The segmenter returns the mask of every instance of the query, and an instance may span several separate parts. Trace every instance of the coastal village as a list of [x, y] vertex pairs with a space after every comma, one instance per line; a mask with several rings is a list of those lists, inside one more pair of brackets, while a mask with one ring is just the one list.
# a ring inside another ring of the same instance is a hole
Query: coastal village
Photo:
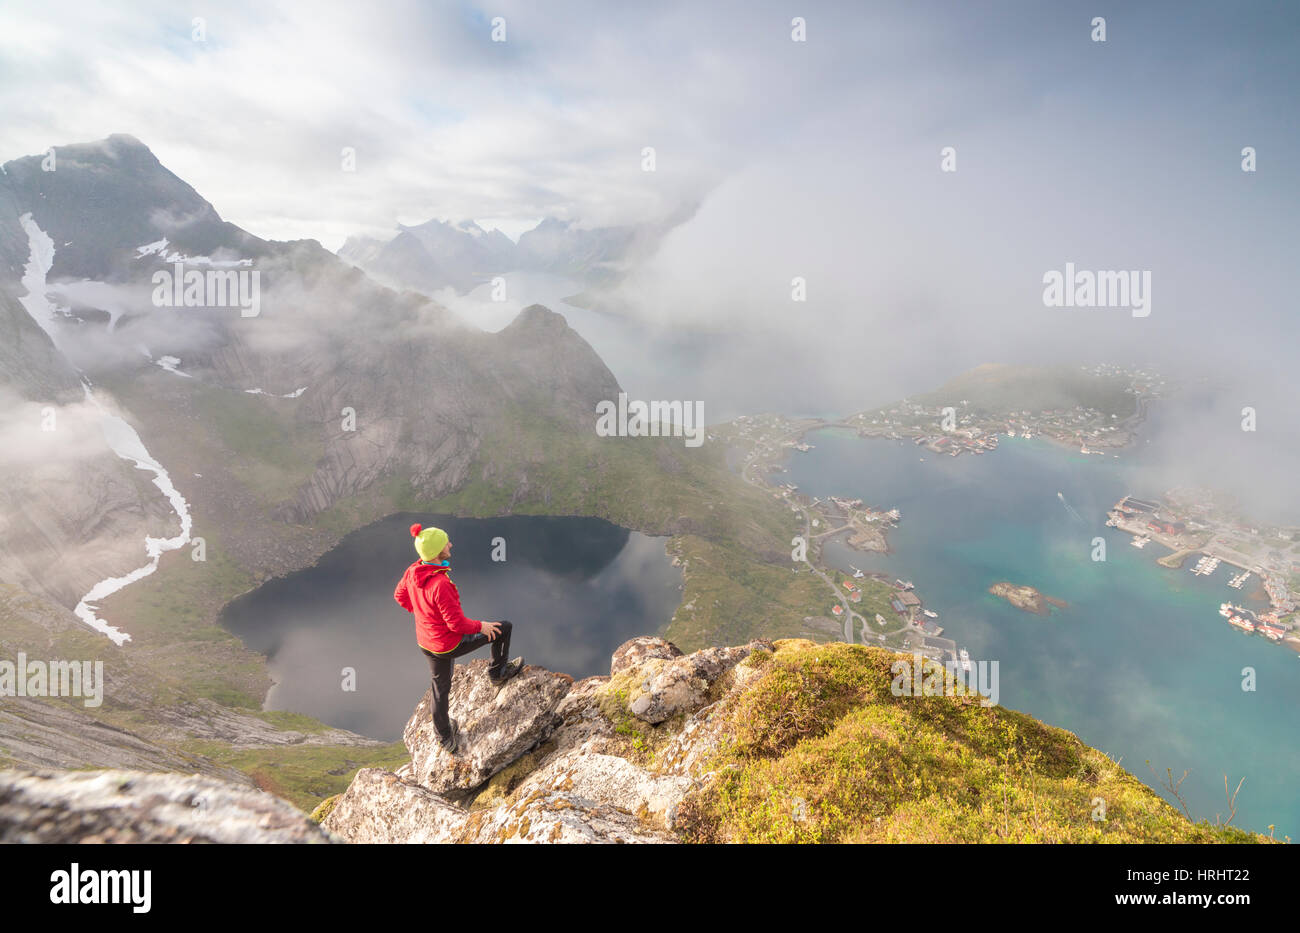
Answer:
[[842, 422], [863, 437], [910, 438], [917, 446], [934, 453], [956, 457], [964, 453], [979, 455], [998, 448], [999, 437], [1032, 439], [1037, 436], [1077, 449], [1080, 453], [1102, 455], [1130, 444], [1135, 428], [1145, 415], [1147, 401], [1159, 397], [1165, 389], [1164, 379], [1143, 370], [1106, 365], [1080, 368], [1080, 375], [1113, 384], [1111, 392], [1097, 394], [1106, 401], [1090, 405], [1078, 404], [1029, 410], [997, 404], [998, 395], [979, 398], [935, 399], [935, 392], [917, 400], [904, 399], [895, 405], [853, 415]]
[[[812, 498], [781, 478], [787, 456], [815, 449], [804, 437], [812, 431], [829, 427], [850, 428], [861, 436], [911, 440], [922, 450], [941, 455], [981, 454], [997, 449], [1000, 437], [1044, 438], [1088, 454], [1104, 455], [1131, 443], [1148, 401], [1164, 392], [1164, 380], [1146, 371], [1113, 366], [1083, 367], [1084, 375], [1119, 386], [1104, 404], [992, 411], [989, 403], [958, 398], [948, 405], [934, 405], [932, 399], [903, 402], [836, 421], [747, 415], [717, 429], [720, 439], [745, 450], [741, 475], [789, 504], [796, 524], [805, 530], [808, 568], [828, 585], [829, 615], [804, 619], [810, 632], [924, 655], [946, 665], [970, 668], [969, 654], [944, 632], [937, 613], [927, 608], [911, 582], [851, 567], [852, 575], [820, 565], [824, 542], [841, 535], [850, 548], [863, 552], [888, 552], [887, 532], [904, 520], [899, 510], [839, 496]], [[1109, 511], [1107, 524], [1132, 535], [1137, 548], [1153, 541], [1171, 550], [1159, 563], [1176, 568], [1194, 554], [1200, 558], [1190, 571], [1200, 576], [1211, 575], [1222, 562], [1237, 570], [1226, 586], [1265, 597], [1271, 608], [1255, 612], [1225, 600], [1219, 611], [1232, 626], [1300, 650], [1300, 626], [1294, 594], [1300, 592], [1300, 529], [1254, 528], [1237, 519], [1203, 490], [1171, 491], [1160, 504], [1126, 496]]]
[[1201, 489], [1172, 489], [1158, 502], [1126, 495], [1109, 510], [1107, 524], [1131, 535], [1131, 545], [1142, 549], [1153, 541], [1171, 552], [1157, 561], [1169, 569], [1181, 569], [1194, 555], [1198, 560], [1187, 568], [1193, 575], [1209, 577], [1223, 564], [1234, 569], [1226, 586], [1268, 603], [1268, 610], [1252, 610], [1227, 600], [1221, 604], [1219, 613], [1231, 626], [1250, 634], [1257, 634], [1300, 651], [1300, 621], [1297, 617], [1296, 593], [1300, 591], [1300, 528], [1254, 526], [1239, 517], [1231, 507], [1221, 503], [1212, 491]]
[[720, 439], [748, 448], [741, 470], [745, 480], [766, 489], [789, 505], [798, 532], [802, 528], [807, 545], [806, 570], [824, 580], [831, 601], [825, 616], [809, 616], [803, 620], [810, 634], [887, 647], [904, 652], [916, 652], [939, 662], [971, 670], [970, 654], [944, 635], [936, 612], [926, 609], [912, 582], [852, 568], [852, 574], [822, 566], [822, 547], [828, 539], [843, 535], [848, 546], [862, 552], [888, 552], [886, 533], [903, 519], [898, 509], [872, 507], [861, 500], [842, 497], [811, 498], [790, 483], [779, 481], [779, 475], [787, 470], [782, 461], [793, 452], [812, 450], [813, 446], [802, 441], [803, 434], [828, 424], [814, 419], [799, 420], [770, 416], [742, 416], [727, 426], [731, 432]]

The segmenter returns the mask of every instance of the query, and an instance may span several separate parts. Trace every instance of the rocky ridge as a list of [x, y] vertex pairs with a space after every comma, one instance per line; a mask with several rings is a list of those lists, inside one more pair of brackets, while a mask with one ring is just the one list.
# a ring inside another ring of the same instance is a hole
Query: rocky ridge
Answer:
[[574, 682], [567, 676], [530, 665], [499, 691], [487, 681], [485, 659], [455, 669], [449, 712], [461, 729], [460, 750], [452, 756], [438, 746], [429, 716], [430, 695], [426, 692], [403, 732], [412, 760], [395, 772], [367, 768], [358, 773], [347, 791], [322, 806], [324, 828], [350, 842], [579, 842], [674, 843], [681, 801], [706, 778], [701, 768], [720, 739], [720, 730], [710, 728], [710, 712], [724, 695], [742, 689], [756, 671], [743, 663], [756, 649], [772, 647], [762, 640], [731, 648], [709, 648], [687, 656], [663, 638], [639, 637], [621, 645], [611, 659], [611, 673]]

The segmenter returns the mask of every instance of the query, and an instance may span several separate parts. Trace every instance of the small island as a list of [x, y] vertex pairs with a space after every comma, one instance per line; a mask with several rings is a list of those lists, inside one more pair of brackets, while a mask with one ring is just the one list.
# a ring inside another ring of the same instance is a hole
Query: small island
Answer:
[[1066, 608], [1067, 602], [1046, 595], [1027, 585], [1018, 585], [1007, 582], [998, 582], [989, 587], [988, 592], [1006, 600], [1018, 609], [1040, 615], [1048, 615], [1051, 607]]

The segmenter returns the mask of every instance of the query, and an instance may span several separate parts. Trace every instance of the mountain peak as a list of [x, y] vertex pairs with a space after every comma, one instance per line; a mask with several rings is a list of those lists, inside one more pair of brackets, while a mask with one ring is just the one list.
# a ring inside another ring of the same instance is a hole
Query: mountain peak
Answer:
[[503, 331], [513, 331], [526, 329], [533, 330], [565, 330], [570, 329], [567, 320], [563, 315], [540, 304], [532, 304], [522, 309], [515, 318]]

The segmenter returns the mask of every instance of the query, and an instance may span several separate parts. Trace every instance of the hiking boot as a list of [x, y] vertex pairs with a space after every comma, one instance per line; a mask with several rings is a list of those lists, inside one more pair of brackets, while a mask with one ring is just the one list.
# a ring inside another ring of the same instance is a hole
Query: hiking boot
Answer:
[[454, 755], [458, 748], [460, 736], [457, 721], [451, 718], [450, 722], [451, 728], [451, 735], [447, 740], [440, 737], [437, 738], [439, 746], [450, 754]]
[[514, 659], [507, 663], [499, 676], [494, 676], [489, 673], [489, 679], [490, 683], [499, 688], [519, 673], [526, 664], [522, 656]]

